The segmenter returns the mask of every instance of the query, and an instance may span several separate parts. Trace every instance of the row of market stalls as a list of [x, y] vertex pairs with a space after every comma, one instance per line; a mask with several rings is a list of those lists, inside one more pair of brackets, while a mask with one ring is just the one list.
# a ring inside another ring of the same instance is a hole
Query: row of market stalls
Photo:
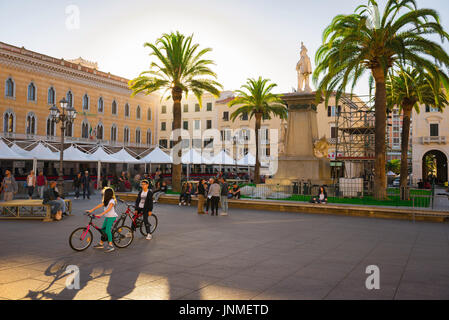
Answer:
[[[147, 165], [151, 168], [152, 164], [164, 165], [165, 164], [170, 165], [174, 163], [181, 163], [187, 166], [187, 175], [189, 176], [191, 165], [213, 165], [221, 167], [224, 166], [241, 166], [248, 167], [248, 172], [250, 167], [255, 165], [255, 157], [249, 153], [244, 157], [236, 161], [224, 150], [212, 157], [207, 156], [203, 153], [194, 149], [184, 150], [180, 161], [168, 154], [158, 147], [154, 149], [146, 155], [139, 155], [133, 156], [124, 148], [117, 152], [113, 153], [101, 146], [98, 146], [88, 151], [74, 145], [71, 145], [63, 151], [63, 158], [64, 162], [84, 163], [96, 163], [98, 176], [100, 178], [102, 164], [144, 164], [147, 172]], [[23, 148], [13, 142], [9, 142], [9, 145], [0, 138], [0, 160], [29, 161], [33, 161], [33, 171], [37, 171], [37, 161], [58, 162], [60, 159], [60, 153], [55, 147], [42, 141], [38, 141]]]

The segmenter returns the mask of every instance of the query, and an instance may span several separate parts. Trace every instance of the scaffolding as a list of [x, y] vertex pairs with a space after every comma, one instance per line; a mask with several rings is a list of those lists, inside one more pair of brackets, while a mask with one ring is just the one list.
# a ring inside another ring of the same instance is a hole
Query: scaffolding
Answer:
[[349, 178], [363, 178], [365, 182], [372, 181], [375, 156], [375, 116], [373, 108], [367, 105], [364, 101], [360, 100], [355, 101], [345, 96], [341, 98], [342, 106], [338, 108], [335, 125], [337, 134], [336, 141], [334, 166], [343, 168], [338, 174], [334, 175], [334, 180], [342, 177]]

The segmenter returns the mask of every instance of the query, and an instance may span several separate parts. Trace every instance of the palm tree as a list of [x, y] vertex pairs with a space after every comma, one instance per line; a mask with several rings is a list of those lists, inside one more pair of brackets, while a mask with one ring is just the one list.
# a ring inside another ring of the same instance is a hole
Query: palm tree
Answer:
[[260, 171], [259, 148], [259, 131], [261, 127], [262, 118], [263, 119], [271, 120], [273, 115], [283, 119], [287, 119], [287, 108], [284, 102], [278, 95], [271, 93], [271, 92], [277, 85], [273, 83], [269, 84], [270, 80], [260, 77], [257, 79], [247, 79], [247, 83], [240, 88], [242, 89], [246, 89], [246, 92], [242, 90], [236, 90], [237, 95], [236, 98], [229, 103], [229, 107], [240, 105], [231, 115], [231, 120], [234, 121], [237, 117], [245, 114], [249, 115], [250, 119], [255, 118], [256, 158], [254, 177], [254, 182], [259, 185], [260, 181]]
[[211, 93], [218, 98], [222, 85], [215, 81], [218, 76], [208, 67], [215, 63], [211, 60], [204, 59], [205, 54], [213, 50], [209, 48], [199, 50], [199, 44], [192, 44], [193, 35], [187, 37], [177, 31], [176, 33], [164, 34], [154, 44], [150, 43], [146, 43], [143, 45], [152, 49], [150, 56], [155, 56], [159, 63], [153, 61], [150, 66], [150, 70], [142, 72], [138, 77], [130, 81], [129, 85], [134, 95], [140, 92], [148, 94], [158, 91], [164, 90], [162, 99], [168, 91], [171, 95], [167, 99], [173, 98], [173, 137], [176, 142], [174, 158], [172, 173], [172, 187], [174, 191], [179, 192], [181, 187], [181, 165], [180, 161], [182, 153], [181, 144], [181, 101], [184, 93], [186, 97], [190, 91], [196, 96], [201, 108], [202, 104], [202, 95], [206, 92]]
[[386, 198], [386, 185], [385, 162], [386, 146], [385, 142], [386, 128], [386, 79], [389, 71], [397, 60], [404, 65], [412, 66], [420, 71], [426, 70], [430, 73], [435, 63], [440, 63], [449, 66], [449, 57], [440, 44], [432, 40], [432, 36], [439, 36], [442, 41], [449, 38], [448, 34], [443, 30], [438, 13], [431, 9], [418, 9], [415, 0], [388, 0], [381, 16], [376, 0], [368, 0], [367, 5], [358, 6], [354, 14], [336, 16], [323, 33], [323, 43], [316, 55], [316, 61], [317, 67], [312, 78], [317, 85], [320, 75], [324, 75], [318, 85], [317, 99], [321, 98], [324, 93], [326, 106], [332, 94], [336, 93], [336, 101], [340, 99], [349, 84], [352, 91], [364, 74], [369, 71], [375, 79], [375, 154], [375, 172], [374, 187], [376, 191], [376, 198], [381, 199]]
[[[441, 70], [434, 70], [434, 73], [439, 74], [439, 77], [435, 78], [427, 72], [421, 74], [417, 69], [405, 68], [400, 67], [396, 70], [391, 71], [387, 79], [386, 87], [387, 89], [387, 107], [392, 110], [396, 105], [403, 111], [403, 121], [401, 137], [401, 161], [400, 184], [401, 188], [407, 187], [408, 165], [408, 155], [411, 113], [414, 108], [418, 114], [420, 105], [424, 105], [442, 110], [449, 102], [444, 89], [449, 89], [449, 79], [445, 72]], [[407, 197], [405, 193], [401, 193], [404, 199]]]

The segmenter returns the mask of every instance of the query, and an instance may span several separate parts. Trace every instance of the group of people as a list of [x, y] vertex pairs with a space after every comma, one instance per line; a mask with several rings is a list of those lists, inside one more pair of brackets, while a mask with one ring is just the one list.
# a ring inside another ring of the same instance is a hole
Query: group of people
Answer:
[[[207, 182], [203, 179], [200, 180], [198, 184], [197, 190], [195, 193], [198, 197], [198, 214], [209, 214], [209, 207], [211, 210], [211, 215], [218, 215], [218, 209], [220, 202], [223, 213], [222, 211], [221, 215], [228, 215], [228, 199], [233, 198], [240, 199], [241, 194], [239, 186], [235, 183], [233, 186], [229, 186], [224, 177], [219, 178], [212, 178]], [[206, 209], [204, 212], [204, 204], [206, 204]], [[190, 198], [192, 193], [190, 193]], [[183, 197], [183, 194], [180, 195]], [[190, 188], [187, 190], [191, 190]], [[180, 205], [182, 204], [180, 201]]]

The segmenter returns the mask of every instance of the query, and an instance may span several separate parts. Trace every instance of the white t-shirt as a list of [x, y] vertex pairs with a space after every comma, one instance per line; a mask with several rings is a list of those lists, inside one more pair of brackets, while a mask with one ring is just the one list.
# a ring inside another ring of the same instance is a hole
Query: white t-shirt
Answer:
[[320, 194], [320, 199], [322, 202], [325, 198], [325, 195], [324, 194]]
[[103, 210], [107, 210], [107, 209], [112, 203], [112, 208], [109, 212], [104, 215], [104, 217], [108, 218], [113, 217], [118, 217], [118, 216], [115, 210], [115, 203], [114, 199], [111, 199], [108, 204], [108, 206]]
[[34, 180], [34, 176], [28, 175], [27, 180], [27, 185], [28, 187], [32, 187], [33, 185]]
[[144, 208], [145, 202], [147, 197], [148, 191], [146, 192], [142, 191], [141, 194], [141, 200], [139, 204], [139, 208]]

